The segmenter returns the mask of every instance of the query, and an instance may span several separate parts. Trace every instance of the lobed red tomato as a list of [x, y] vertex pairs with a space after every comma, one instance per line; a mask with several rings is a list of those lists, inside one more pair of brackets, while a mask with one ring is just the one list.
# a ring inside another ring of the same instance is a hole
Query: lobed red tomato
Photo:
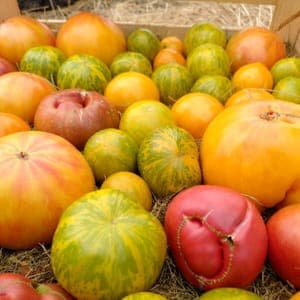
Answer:
[[196, 287], [206, 290], [218, 287], [233, 287], [246, 288], [252, 283], [264, 265], [267, 253], [267, 234], [265, 224], [259, 212], [248, 198], [233, 190], [219, 186], [205, 185], [196, 185], [177, 194], [171, 201], [167, 209], [165, 219], [165, 229], [167, 234], [168, 242], [176, 264], [186, 279]]

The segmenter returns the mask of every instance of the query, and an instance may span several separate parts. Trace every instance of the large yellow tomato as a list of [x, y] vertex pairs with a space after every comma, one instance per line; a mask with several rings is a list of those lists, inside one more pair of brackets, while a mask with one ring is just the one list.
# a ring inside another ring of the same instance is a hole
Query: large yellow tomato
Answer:
[[299, 153], [300, 145], [300, 105], [280, 100], [260, 101], [246, 102], [239, 105], [233, 105], [223, 110], [208, 126], [204, 134], [201, 145], [201, 159], [204, 181], [205, 183], [229, 187], [249, 196], [264, 207], [272, 207], [280, 203], [284, 205], [300, 201], [300, 157]]

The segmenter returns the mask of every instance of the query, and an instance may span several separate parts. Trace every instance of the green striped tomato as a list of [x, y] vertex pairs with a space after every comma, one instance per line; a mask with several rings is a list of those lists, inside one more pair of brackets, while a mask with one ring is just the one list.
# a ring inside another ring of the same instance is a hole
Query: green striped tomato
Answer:
[[66, 58], [62, 51], [57, 48], [53, 46], [47, 46], [39, 46], [28, 49], [25, 53], [21, 60], [20, 65], [20, 71], [32, 73], [39, 75], [47, 79], [54, 84], [56, 83], [56, 78], [58, 70], [63, 62], [64, 62]]
[[162, 225], [158, 219], [135, 202], [123, 192], [112, 189], [100, 189], [85, 195], [69, 206], [61, 218], [53, 239], [51, 253], [51, 262], [55, 276], [61, 285], [76, 298], [88, 300], [100, 299], [105, 300], [118, 300], [127, 295], [149, 289], [156, 281], [161, 271], [166, 255], [166, 236]]
[[187, 57], [186, 63], [188, 70], [193, 74], [195, 81], [199, 78], [204, 75], [221, 75], [229, 78], [230, 72], [230, 62], [229, 57], [227, 53], [224, 48], [216, 44], [211, 43], [207, 43], [199, 46], [194, 49]]
[[99, 183], [103, 182], [107, 176], [120, 171], [129, 171], [134, 172], [137, 167], [136, 161], [138, 149], [137, 145], [133, 138], [127, 133], [119, 129], [111, 128], [107, 128], [98, 131], [89, 138], [84, 147], [83, 154], [93, 171], [96, 179]]
[[137, 159], [138, 168], [141, 175], [148, 184], [150, 188], [156, 196], [161, 197], [169, 196], [180, 191], [185, 188], [201, 183], [201, 171], [199, 161], [199, 152], [198, 147], [193, 137], [185, 130], [176, 126], [165, 126], [157, 129], [145, 138], [139, 148]]
[[152, 67], [151, 63], [148, 58], [141, 53], [132, 51], [128, 51], [120, 53], [116, 56], [110, 66], [110, 70], [113, 77], [121, 73], [131, 71], [139, 72], [148, 76], [151, 76], [152, 72]]
[[166, 105], [159, 101], [151, 100], [140, 100], [128, 106], [122, 115], [120, 121], [119, 128], [124, 131], [131, 135], [139, 146], [143, 140], [147, 135], [151, 133], [157, 128], [168, 125], [176, 125], [175, 119], [170, 108]]
[[58, 70], [57, 77], [57, 86], [62, 89], [73, 88], [79, 88], [84, 89], [90, 91], [96, 91], [103, 94], [105, 88], [108, 82], [111, 78], [111, 74], [110, 70], [106, 64], [95, 56], [84, 54], [78, 54], [72, 56], [65, 60]]
[[145, 56], [146, 56], [151, 62], [159, 50], [160, 48], [160, 41], [156, 33], [151, 30], [147, 28], [137, 28], [130, 33], [127, 39], [127, 42], [128, 50], [141, 53]]
[[227, 40], [226, 32], [221, 27], [216, 24], [212, 23], [196, 23], [187, 30], [184, 36], [183, 42], [184, 44], [184, 51], [187, 56], [192, 50], [201, 45], [207, 43], [211, 43], [219, 45], [222, 47], [225, 47]]
[[203, 75], [195, 82], [190, 92], [197, 92], [209, 94], [217, 99], [223, 104], [225, 103], [228, 98], [232, 95], [235, 89], [235, 87], [233, 83], [229, 78], [222, 75]]
[[160, 97], [161, 101], [168, 105], [172, 105], [182, 96], [189, 92], [194, 82], [193, 77], [189, 70], [184, 66], [177, 63], [170, 63], [159, 66], [152, 74], [152, 79], [158, 87], [160, 93]]

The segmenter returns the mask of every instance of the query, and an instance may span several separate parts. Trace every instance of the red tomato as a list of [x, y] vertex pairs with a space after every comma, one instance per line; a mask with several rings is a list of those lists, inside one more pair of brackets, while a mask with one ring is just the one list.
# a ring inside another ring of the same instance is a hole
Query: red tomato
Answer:
[[73, 297], [59, 285], [51, 283], [42, 284], [38, 284], [35, 289], [30, 279], [21, 274], [13, 273], [2, 273], [0, 276], [0, 299], [3, 300], [66, 300], [74, 300], [75, 298]]
[[87, 91], [80, 89], [64, 89], [51, 94], [44, 98], [43, 98], [36, 111], [34, 117], [34, 127], [38, 130], [49, 132], [59, 135], [66, 139], [81, 150], [83, 148], [89, 137], [90, 137], [99, 130], [106, 128], [118, 128], [119, 125], [120, 115], [119, 111], [112, 105], [108, 101], [104, 96], [94, 91]]
[[300, 288], [300, 233], [299, 229], [300, 223], [300, 204], [294, 204], [282, 208], [277, 211], [271, 216], [266, 225], [269, 238], [269, 246], [268, 255], [270, 263], [275, 272], [283, 279], [288, 281], [298, 289]]
[[165, 219], [165, 229], [167, 234], [168, 242], [176, 264], [186, 279], [196, 287], [206, 290], [226, 286], [244, 288], [252, 283], [263, 267], [267, 253], [267, 234], [265, 224], [258, 210], [246, 197], [235, 191], [224, 187], [208, 185], [196, 185], [177, 194], [171, 201], [167, 209]]
[[234, 34], [229, 40], [226, 47], [226, 50], [232, 63], [231, 66], [233, 73], [240, 67], [246, 64], [258, 62], [265, 64], [267, 68], [271, 68], [273, 65], [275, 63], [282, 58], [286, 57], [286, 50], [284, 42], [276, 33], [270, 30], [265, 28], [255, 27], [249, 27]]

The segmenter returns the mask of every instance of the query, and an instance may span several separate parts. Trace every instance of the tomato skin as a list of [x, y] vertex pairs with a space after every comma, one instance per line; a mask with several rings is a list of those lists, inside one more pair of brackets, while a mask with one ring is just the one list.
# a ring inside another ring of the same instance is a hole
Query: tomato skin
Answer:
[[41, 45], [48, 45], [55, 46], [55, 35], [50, 28], [50, 27], [34, 18], [22, 15], [20, 16], [14, 16], [7, 19], [4, 22], [0, 23], [0, 56], [4, 58], [14, 64], [14, 63], [18, 64], [21, 60], [26, 51], [30, 48]]
[[27, 299], [38, 300], [39, 298], [37, 294], [34, 290], [31, 285], [31, 281], [27, 278], [20, 274], [10, 273], [3, 273], [1, 274], [0, 275], [0, 299], [3, 300], [8, 300]]
[[[260, 62], [266, 65], [266, 67], [270, 69], [277, 61], [285, 57], [286, 57], [286, 50], [284, 42], [276, 33], [268, 29], [260, 27], [249, 27], [234, 34], [229, 40], [227, 44], [226, 49], [232, 63], [231, 66], [232, 71], [234, 72], [243, 65], [256, 62]], [[255, 45], [255, 49], [253, 49], [253, 45]]]
[[27, 299], [34, 300], [74, 300], [74, 298], [69, 294], [61, 287], [57, 284], [51, 283], [42, 284], [38, 284], [36, 290], [31, 280], [22, 274], [8, 272], [0, 274], [0, 300], [23, 300]]
[[225, 186], [250, 196], [262, 207], [272, 207], [280, 203], [284, 205], [299, 202], [300, 188], [300, 158], [299, 154], [300, 140], [300, 106], [294, 103], [278, 100], [271, 101], [251, 101], [227, 107], [212, 120], [206, 130], [201, 141], [201, 161], [204, 183]]
[[293, 205], [289, 205], [278, 210], [272, 215], [266, 224], [269, 240], [269, 244], [268, 257], [271, 265], [275, 272], [283, 279], [291, 283], [296, 289], [300, 289], [300, 267], [299, 269], [300, 261], [300, 234], [299, 230], [300, 222], [300, 204], [295, 204]]
[[71, 55], [86, 53], [97, 57], [108, 65], [110, 65], [114, 57], [118, 54], [126, 50], [126, 39], [124, 34], [120, 27], [111, 20], [97, 14], [89, 12], [79, 12], [71, 17], [62, 25], [57, 33], [56, 42], [56, 46], [68, 57], [73, 56]]
[[167, 209], [165, 220], [165, 228], [171, 252], [179, 269], [187, 280], [196, 287], [206, 290], [227, 286], [244, 288], [250, 285], [261, 270], [265, 261], [267, 253], [267, 234], [264, 222], [259, 212], [247, 198], [233, 190], [218, 186], [206, 185], [196, 185], [177, 194], [171, 201]]

